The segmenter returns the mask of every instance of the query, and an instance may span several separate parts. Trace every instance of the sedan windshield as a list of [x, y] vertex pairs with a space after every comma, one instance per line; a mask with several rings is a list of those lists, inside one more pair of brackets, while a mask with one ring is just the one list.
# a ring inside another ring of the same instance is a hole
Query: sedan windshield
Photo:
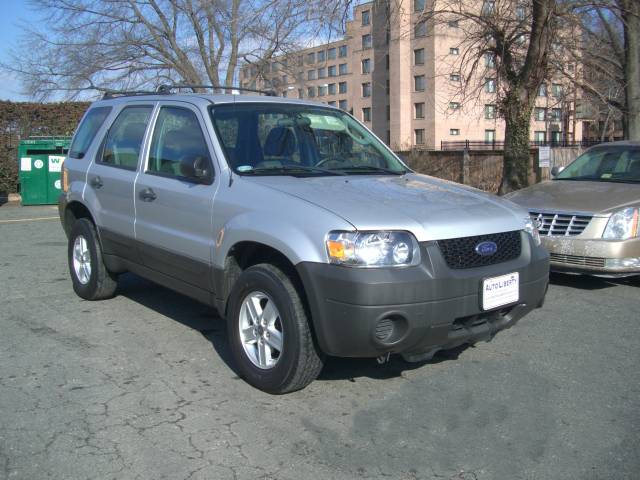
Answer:
[[557, 175], [556, 180], [596, 181], [605, 182], [640, 183], [640, 148], [632, 146], [602, 146], [587, 151]]
[[211, 116], [213, 124], [229, 165], [239, 175], [280, 175], [303, 176], [343, 175], [401, 175], [409, 171], [380, 141], [349, 115], [339, 110], [327, 108], [292, 104], [260, 103], [239, 103], [211, 107]]

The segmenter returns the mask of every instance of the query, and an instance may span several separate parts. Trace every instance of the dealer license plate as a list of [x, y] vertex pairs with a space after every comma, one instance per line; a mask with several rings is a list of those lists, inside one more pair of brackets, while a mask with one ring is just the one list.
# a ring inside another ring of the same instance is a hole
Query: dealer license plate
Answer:
[[505, 275], [483, 279], [482, 290], [482, 306], [483, 310], [490, 310], [505, 305], [516, 303], [519, 299], [519, 273], [516, 272]]

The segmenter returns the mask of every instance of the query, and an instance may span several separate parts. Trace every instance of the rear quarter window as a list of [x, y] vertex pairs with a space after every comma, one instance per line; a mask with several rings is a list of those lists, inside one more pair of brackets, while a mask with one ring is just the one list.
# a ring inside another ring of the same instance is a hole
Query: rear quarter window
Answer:
[[69, 157], [73, 158], [82, 159], [85, 155], [98, 131], [111, 111], [113, 107], [96, 107], [89, 110], [81, 122], [74, 137], [72, 144], [69, 150]]

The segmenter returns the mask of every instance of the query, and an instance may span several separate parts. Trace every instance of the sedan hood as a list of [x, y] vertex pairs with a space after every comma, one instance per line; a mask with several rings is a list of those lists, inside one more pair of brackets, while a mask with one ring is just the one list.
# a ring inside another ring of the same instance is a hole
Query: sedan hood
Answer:
[[510, 200], [529, 210], [580, 212], [600, 214], [607, 214], [624, 207], [640, 204], [640, 184], [604, 182], [553, 180], [541, 183], [516, 192], [508, 196]]
[[410, 173], [402, 176], [386, 176], [363, 175], [297, 178], [285, 176], [251, 177], [250, 180], [309, 202], [332, 212], [349, 222], [358, 230], [403, 230], [412, 232], [419, 241], [471, 236], [522, 229], [526, 212], [509, 202], [492, 195], [458, 184], [422, 175]]

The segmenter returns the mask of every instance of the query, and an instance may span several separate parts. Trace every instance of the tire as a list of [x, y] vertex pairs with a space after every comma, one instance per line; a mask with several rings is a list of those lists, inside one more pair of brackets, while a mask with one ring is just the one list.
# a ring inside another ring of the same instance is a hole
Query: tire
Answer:
[[[94, 224], [86, 218], [80, 218], [73, 223], [69, 236], [68, 245], [68, 263], [74, 291], [80, 297], [87, 300], [100, 300], [113, 297], [117, 286], [117, 277], [108, 271], [103, 261], [101, 247]], [[79, 254], [84, 251], [84, 255]]]
[[[228, 334], [231, 352], [239, 373], [249, 384], [263, 391], [274, 394], [282, 394], [301, 389], [316, 379], [323, 366], [323, 356], [314, 341], [305, 307], [298, 291], [289, 277], [282, 269], [270, 264], [259, 264], [246, 269], [235, 283], [230, 294], [227, 320]], [[265, 320], [265, 328], [256, 332], [257, 324], [250, 321], [251, 311], [249, 304], [253, 304], [258, 309], [252, 313]], [[259, 365], [266, 355], [260, 355], [260, 340], [269, 347], [265, 360]], [[251, 334], [241, 333], [241, 326], [244, 332], [254, 330]], [[279, 344], [277, 338], [277, 331], [281, 331]], [[281, 345], [281, 350], [276, 349], [277, 345]], [[278, 315], [273, 314], [273, 306]], [[261, 308], [265, 309], [259, 314]]]

